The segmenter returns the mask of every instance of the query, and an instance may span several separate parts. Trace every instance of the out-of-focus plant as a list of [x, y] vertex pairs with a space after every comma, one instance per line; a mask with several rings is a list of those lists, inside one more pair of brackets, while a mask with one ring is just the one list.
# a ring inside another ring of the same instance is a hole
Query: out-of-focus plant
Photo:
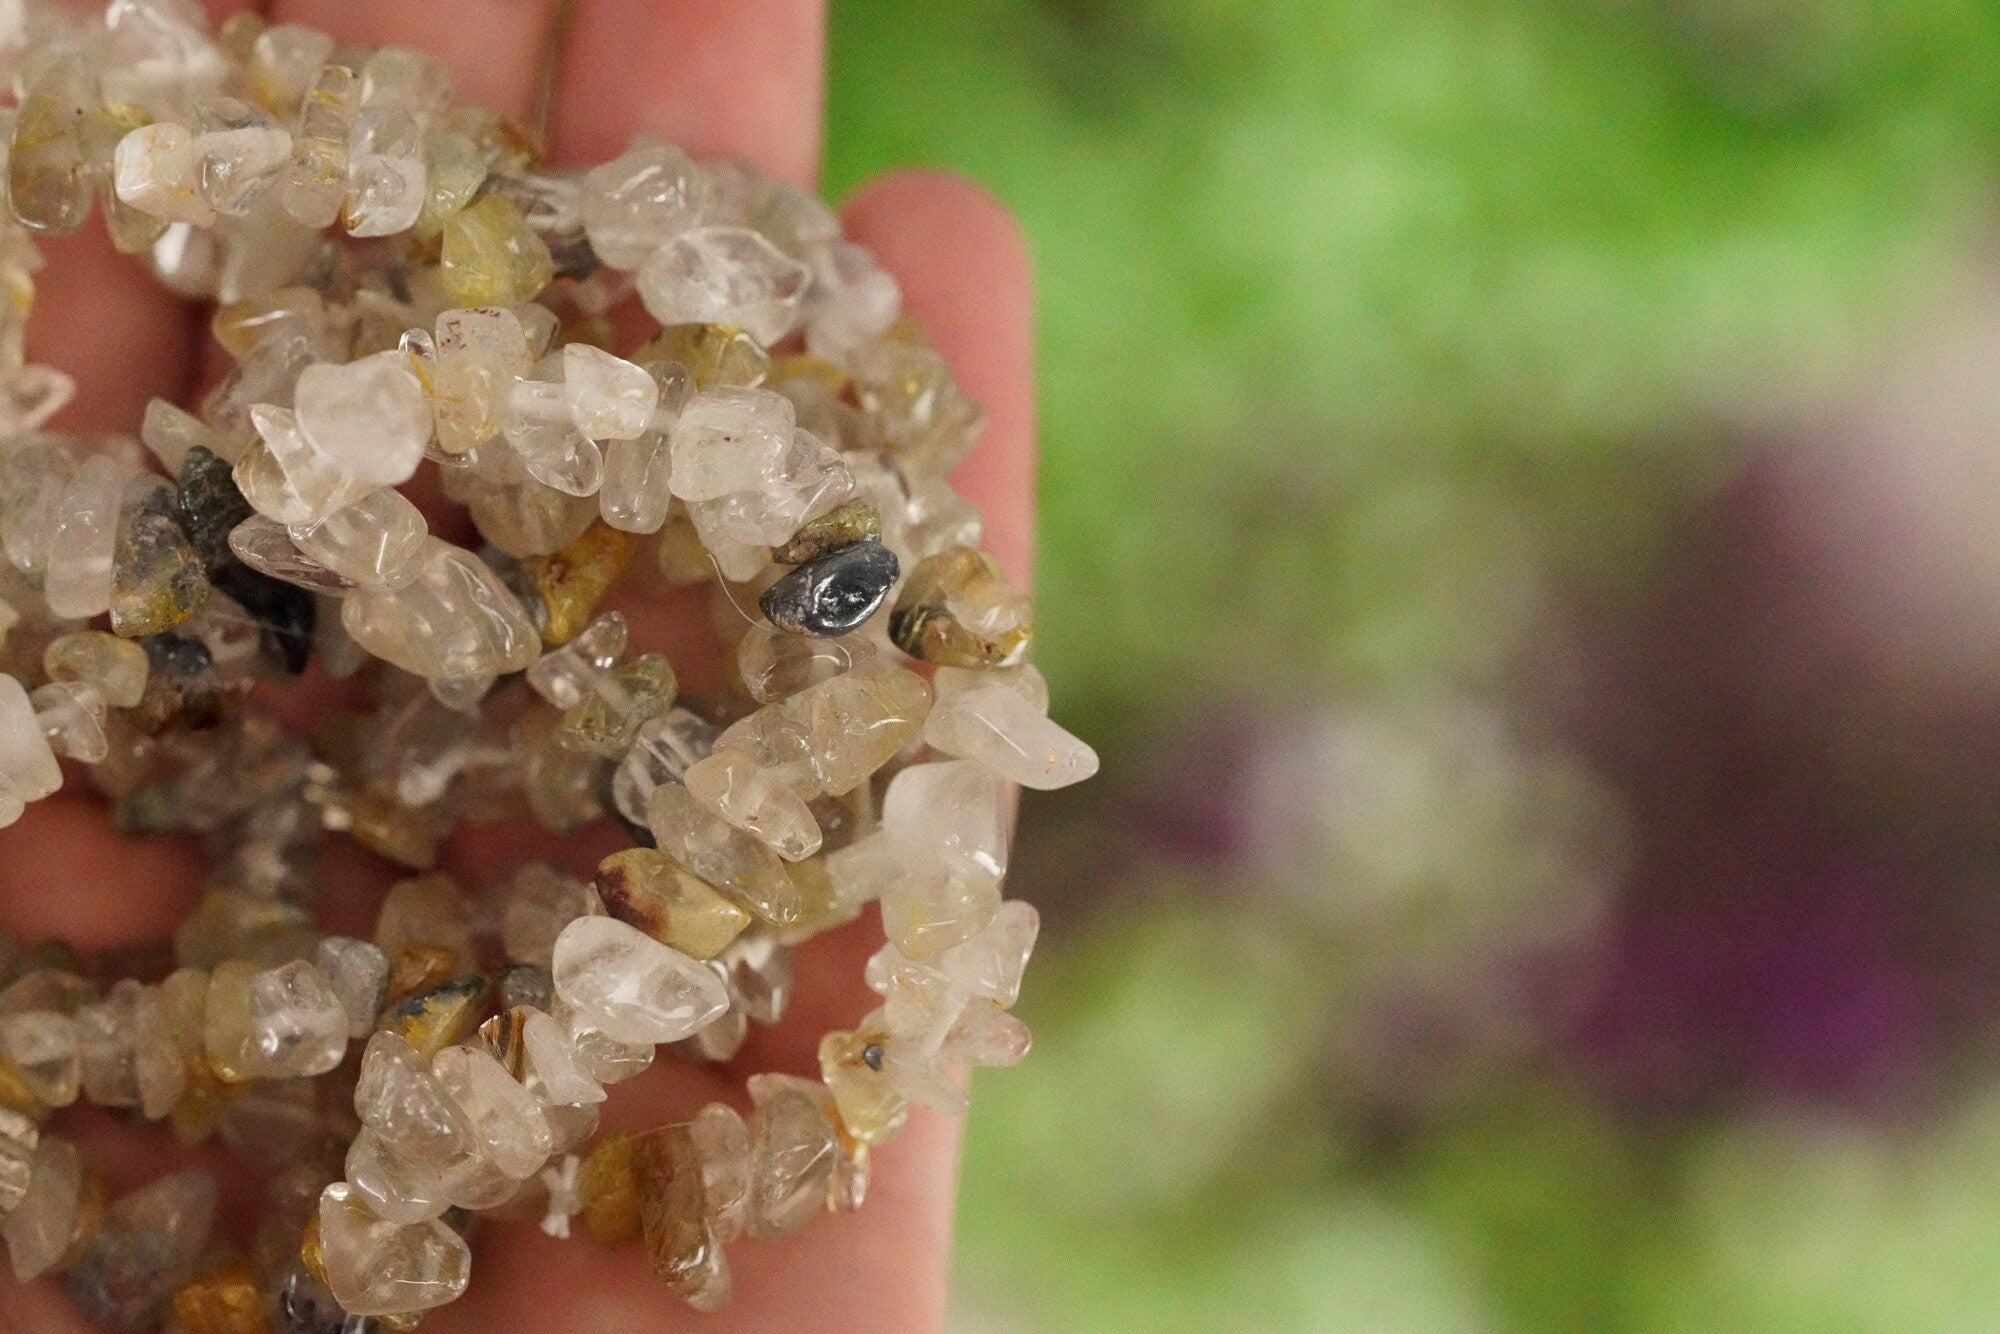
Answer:
[[1792, 0], [1777, 18], [1734, 0], [1527, 5], [1383, 0], [931, 0], [835, 5], [830, 182], [837, 189], [889, 164], [929, 161], [972, 171], [1016, 207], [1033, 239], [1041, 274], [1046, 660], [1086, 722], [1112, 721], [1123, 702], [1214, 686], [1293, 689], [1435, 677], [1488, 678], [1528, 633], [1538, 569], [1626, 579], [1716, 458], [1688, 442], [1715, 416], [1838, 372], [1912, 296], [1949, 279], [1986, 220], [2000, 102], [2000, 12], [1971, 0]]
[[[1727, 471], [1718, 424], [1782, 408], [1840, 377], [1962, 274], [1988, 236], [2000, 157], [2000, 10], [1976, 0], [1436, 0], [836, 0], [828, 184], [837, 192], [886, 167], [931, 162], [976, 174], [1021, 215], [1041, 269], [1042, 655], [1072, 726], [1106, 747], [1110, 791], [1190, 782], [1143, 766], [1167, 735], [1245, 698], [1324, 724], [1258, 738], [1248, 784], [1207, 793], [1213, 804], [1252, 802], [1248, 863], [1118, 863], [1117, 909], [1057, 931], [1024, 1007], [1039, 1036], [1034, 1060], [981, 1083], [967, 1145], [963, 1323], [966, 1330], [1928, 1330], [1981, 1325], [2000, 1225], [1984, 1170], [2000, 1153], [1980, 1111], [1898, 1149], [1875, 1133], [1813, 1137], [1727, 1123], [1681, 1132], [1623, 1122], [1571, 1086], [1513, 987], [1512, 965], [1601, 921], [1614, 865], [1616, 808], [1564, 752], [1527, 743], [1506, 691], [1558, 626], [1563, 595], [1640, 588], [1670, 529]], [[1378, 1042], [1375, 1018], [1489, 1018], [1481, 1077], [1446, 1088]], [[1057, 832], [1062, 802], [1031, 810], [1055, 850], [1110, 837], [1100, 824]]]

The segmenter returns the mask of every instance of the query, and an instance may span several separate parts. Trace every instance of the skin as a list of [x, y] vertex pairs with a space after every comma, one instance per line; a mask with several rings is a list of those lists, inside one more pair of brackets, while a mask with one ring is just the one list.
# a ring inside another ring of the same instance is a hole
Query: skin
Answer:
[[[784, 1241], [730, 1247], [737, 1296], [721, 1317], [696, 1317], [651, 1277], [639, 1248], [549, 1240], [531, 1225], [493, 1225], [480, 1233], [469, 1294], [424, 1321], [425, 1334], [514, 1330], [553, 1334], [685, 1326], [710, 1331], [925, 1331], [942, 1327], [958, 1137], [956, 1122], [918, 1110], [901, 1136], [879, 1153], [863, 1212], [825, 1217]], [[548, 124], [556, 163], [592, 163], [617, 154], [634, 132], [651, 131], [702, 157], [734, 154], [803, 185], [814, 182], [820, 147], [825, 14], [818, 0], [576, 0], [560, 46]], [[1033, 459], [1030, 268], [1022, 237], [1003, 208], [974, 184], [932, 171], [902, 171], [873, 182], [845, 203], [846, 226], [900, 280], [906, 304], [991, 418], [984, 440], [953, 481], [987, 516], [986, 545], [1017, 581], [1029, 578]], [[222, 356], [206, 337], [207, 312], [166, 294], [111, 248], [95, 219], [80, 235], [48, 241], [30, 355], [75, 375], [79, 395], [58, 426], [134, 432], [147, 400], [158, 395], [191, 405]], [[186, 839], [116, 836], [74, 769], [62, 790], [0, 836], [0, 933], [30, 940], [57, 934], [88, 950], [166, 937], [197, 901], [202, 861]], [[344, 43], [413, 45], [447, 62], [465, 99], [532, 116], [556, 0], [280, 0], [265, 8], [268, 19], [326, 28]], [[647, 1075], [613, 1089], [604, 1124], [637, 1129], [679, 1119], [718, 1097], [743, 1105], [742, 1078], [763, 1068], [814, 1074], [819, 1035], [851, 1024], [876, 1001], [861, 984], [862, 963], [881, 938], [867, 919], [810, 943], [798, 958], [798, 991], [785, 1024], [757, 1032], [736, 1063], [708, 1072], [665, 1057]], [[50, 1129], [77, 1139], [119, 1194], [196, 1162], [224, 1175], [223, 1227], [242, 1241], [257, 1209], [258, 1186], [214, 1148], [183, 1149], [164, 1131], [82, 1107], [57, 1114]], [[471, 886], [487, 885], [530, 855], [584, 875], [617, 840], [601, 828], [561, 842], [507, 825], [466, 831], [447, 847], [443, 864]], [[339, 842], [324, 862], [326, 926], [366, 935], [394, 869]], [[637, 649], [666, 648], [695, 680], [714, 673], [694, 605], [626, 601]], [[87, 1330], [55, 1280], [17, 1286], [0, 1265], [0, 1329], [47, 1334]], [[270, 695], [282, 716], [309, 716], [339, 688], [310, 678]], [[440, 507], [419, 478], [414, 488], [439, 532], [464, 536], [463, 519]], [[208, 1], [217, 21], [241, 5]]]

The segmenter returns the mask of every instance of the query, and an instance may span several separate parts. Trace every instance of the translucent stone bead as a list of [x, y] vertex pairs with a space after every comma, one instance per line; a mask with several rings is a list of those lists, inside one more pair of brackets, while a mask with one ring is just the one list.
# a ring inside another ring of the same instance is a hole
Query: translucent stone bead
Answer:
[[837, 675], [755, 712], [723, 732], [716, 746], [741, 750], [766, 767], [785, 773], [804, 796], [843, 795], [858, 787], [916, 738], [931, 704], [931, 686], [914, 673], [896, 666]]
[[649, 429], [635, 438], [608, 441], [603, 449], [603, 477], [598, 497], [604, 522], [615, 528], [632, 533], [652, 533], [660, 530], [668, 520], [671, 504], [671, 436], [668, 432]]
[[284, 211], [302, 226], [315, 229], [331, 226], [337, 218], [345, 195], [349, 162], [349, 136], [359, 98], [359, 87], [353, 69], [341, 64], [327, 64], [320, 68], [301, 105], [290, 164], [283, 174], [281, 192]]
[[1011, 1066], [1025, 1058], [1031, 1045], [1031, 1036], [1025, 1024], [994, 1001], [981, 997], [971, 1001], [947, 1036], [938, 1053], [940, 1062], [949, 1065], [968, 1065], [984, 1067]]
[[855, 377], [858, 397], [890, 448], [912, 471], [933, 477], [947, 477], [974, 447], [985, 426], [985, 413], [956, 383], [944, 358], [930, 348], [885, 337], [850, 352], [841, 362]]
[[43, 667], [52, 681], [75, 682], [93, 687], [109, 707], [123, 709], [135, 707], [143, 695], [148, 676], [148, 660], [144, 649], [130, 640], [99, 631], [82, 631], [56, 637], [49, 642], [43, 654]]
[[[774, 548], [773, 559], [782, 564], [803, 564], [817, 560], [845, 547], [879, 537], [881, 529], [880, 516], [874, 505], [865, 499], [848, 499], [834, 506], [802, 525], [790, 539]], [[848, 482], [852, 485], [851, 469]]]
[[133, 1107], [139, 1104], [139, 1092], [133, 1062], [136, 1037], [135, 1010], [140, 986], [126, 978], [104, 1000], [80, 1006], [75, 1016], [83, 1096], [96, 1105], [108, 1107]]
[[162, 399], [155, 398], [148, 402], [142, 420], [141, 439], [171, 477], [180, 477], [190, 452], [197, 447], [202, 447], [219, 456], [233, 445], [200, 419]]
[[528, 863], [520, 868], [510, 882], [503, 899], [500, 924], [503, 946], [510, 961], [549, 968], [556, 940], [571, 921], [599, 910], [591, 887], [542, 863]]
[[628, 534], [601, 523], [594, 523], [573, 541], [549, 558], [531, 557], [524, 564], [546, 613], [543, 634], [544, 643], [563, 644], [581, 631], [619, 581], [631, 560], [633, 544]]
[[158, 987], [138, 988], [132, 1008], [132, 1065], [138, 1105], [145, 1118], [156, 1121], [168, 1115], [180, 1101], [186, 1089], [189, 1053], [181, 1035], [179, 1022], [167, 995]]
[[437, 357], [430, 384], [439, 446], [449, 454], [461, 454], [499, 435], [506, 422], [513, 380], [528, 373], [533, 360], [520, 319], [511, 309], [488, 307], [445, 311], [435, 322]]
[[346, 1183], [336, 1182], [324, 1188], [318, 1213], [320, 1249], [328, 1288], [349, 1315], [358, 1317], [400, 1315], [423, 1311], [448, 1303], [462, 1294], [470, 1278], [470, 1250], [462, 1237], [437, 1219], [411, 1225], [390, 1224], [372, 1214]]
[[944, 952], [935, 963], [938, 971], [963, 990], [1006, 1007], [1018, 1000], [1022, 977], [1039, 932], [1039, 914], [1032, 905], [1019, 899], [1003, 903], [987, 926], [974, 936]]
[[599, 865], [595, 885], [607, 913], [692, 958], [705, 959], [716, 956], [751, 923], [749, 914], [665, 855], [651, 848], [634, 848], [606, 857]]
[[0, 825], [19, 817], [21, 804], [39, 800], [60, 788], [62, 773], [33, 701], [17, 679], [0, 674], [0, 798]]
[[882, 1144], [900, 1129], [907, 1117], [908, 1101], [879, 1070], [884, 1058], [879, 1036], [863, 1031], [826, 1033], [819, 1044], [818, 1055], [823, 1079], [849, 1135], [862, 1145]]
[[747, 332], [732, 325], [710, 324], [671, 325], [634, 353], [634, 359], [644, 364], [663, 362], [681, 365], [688, 373], [695, 389], [702, 390], [726, 386], [753, 387], [763, 384], [771, 375], [772, 361], [769, 352]]
[[678, 1050], [699, 1060], [714, 1064], [721, 1064], [732, 1060], [740, 1053], [749, 1035], [749, 1021], [747, 1016], [732, 1007], [732, 1010], [679, 1046]]
[[295, 114], [333, 50], [333, 41], [329, 35], [297, 24], [277, 24], [259, 33], [253, 44], [247, 72], [252, 93], [263, 107], [278, 115]]
[[389, 236], [408, 230], [415, 224], [428, 198], [428, 175], [423, 156], [423, 130], [417, 117], [399, 112], [372, 118], [365, 107], [350, 148], [349, 182], [342, 217], [350, 234], [357, 237]]
[[[293, 145], [289, 132], [270, 123], [260, 110], [250, 115], [232, 117], [225, 125], [202, 132], [192, 145], [199, 158], [200, 187], [205, 200], [221, 214], [248, 216], [262, 200], [265, 189], [276, 184], [280, 172], [289, 164]], [[172, 221], [197, 222], [194, 218], [175, 217]]]
[[598, 441], [633, 439], [645, 431], [659, 402], [659, 385], [644, 368], [588, 344], [571, 343], [562, 350], [563, 391], [577, 428], [588, 438]]
[[885, 932], [898, 947], [913, 958], [927, 958], [969, 937], [991, 918], [1001, 902], [998, 882], [987, 876], [950, 874], [933, 867], [927, 867], [886, 884], [880, 894]]
[[628, 751], [614, 772], [612, 783], [615, 804], [623, 817], [635, 824], [646, 825], [653, 794], [662, 783], [679, 783], [690, 766], [711, 752], [717, 735], [715, 727], [689, 710], [676, 707], [639, 725]]
[[1008, 816], [1011, 800], [1005, 781], [978, 765], [963, 760], [910, 766], [892, 780], [883, 804], [883, 835], [896, 871], [881, 891], [885, 928], [900, 950], [911, 958], [928, 959], [974, 935], [992, 919], [999, 906], [999, 882], [1005, 871]]
[[933, 858], [951, 873], [999, 878], [1004, 876], [1011, 799], [1001, 779], [977, 765], [963, 760], [911, 765], [895, 775], [883, 799], [882, 828], [912, 855]]
[[1044, 791], [1086, 780], [1098, 770], [1098, 760], [1094, 750], [1048, 718], [1030, 696], [1004, 682], [980, 685], [956, 685], [950, 694], [942, 694], [926, 720], [922, 738], [934, 748], [948, 755], [977, 761], [1012, 782]]
[[591, 170], [584, 176], [578, 206], [593, 250], [606, 265], [625, 270], [637, 270], [661, 245], [700, 222], [707, 200], [707, 178], [680, 150], [669, 145], [651, 142], [637, 144], [620, 156]]
[[384, 488], [370, 492], [337, 510], [316, 524], [290, 533], [302, 554], [357, 586], [394, 590], [413, 575], [413, 561], [428, 534], [427, 524], [417, 507], [394, 489]]
[[602, 1118], [597, 1105], [587, 1104], [572, 1105], [548, 1102], [544, 1091], [537, 1084], [536, 1093], [543, 1098], [544, 1115], [548, 1119], [555, 1142], [557, 1155], [571, 1154], [589, 1142], [598, 1132]]
[[377, 488], [395, 486], [412, 476], [432, 435], [432, 413], [423, 389], [404, 354], [394, 350], [364, 357], [345, 365], [320, 363], [309, 366], [299, 375], [295, 396], [296, 425], [310, 443], [344, 473]]
[[473, 968], [476, 958], [472, 927], [473, 908], [468, 896], [454, 879], [440, 872], [399, 880], [385, 896], [376, 921], [375, 942], [391, 962], [420, 947], [436, 947], [448, 955], [447, 970], [452, 973]]
[[965, 1110], [969, 1101], [964, 1090], [945, 1068], [937, 1050], [922, 1049], [906, 1041], [891, 1039], [882, 1043], [880, 1059], [883, 1074], [891, 1086], [911, 1102], [927, 1106], [946, 1115], [961, 1115]]
[[824, 249], [815, 265], [815, 283], [807, 320], [807, 345], [814, 353], [834, 361], [888, 332], [902, 313], [901, 292], [895, 280], [863, 246], [840, 241]]
[[930, 1054], [937, 1052], [971, 998], [966, 991], [936, 967], [907, 959], [893, 943], [887, 943], [870, 958], [865, 973], [867, 984], [885, 999], [877, 1017], [886, 1033], [919, 1053]]
[[71, 1016], [47, 1010], [29, 1010], [0, 1016], [0, 1055], [14, 1068], [40, 1103], [53, 1109], [73, 1104], [80, 1090], [80, 1067], [77, 1026]]
[[854, 660], [848, 645], [838, 640], [779, 633], [765, 626], [753, 626], [738, 644], [737, 659], [738, 673], [751, 697], [762, 703], [775, 703], [849, 670]]
[[321, 940], [315, 948], [314, 964], [328, 981], [346, 1017], [348, 1037], [352, 1040], [365, 1039], [373, 1030], [384, 1001], [390, 961], [380, 948], [370, 942], [350, 937], [330, 936]]
[[265, 1298], [257, 1272], [244, 1262], [232, 1261], [195, 1277], [173, 1292], [170, 1304], [176, 1334], [262, 1334], [268, 1328], [265, 1318]]
[[445, 131], [432, 138], [429, 152], [427, 193], [415, 225], [416, 234], [425, 237], [438, 236], [444, 224], [472, 201], [488, 179], [490, 163], [486, 151], [469, 136], [455, 131]]
[[572, 708], [593, 691], [623, 655], [628, 639], [628, 625], [622, 613], [613, 611], [600, 616], [556, 648], [544, 653], [526, 672], [530, 687], [548, 703], [559, 709]]
[[834, 507], [852, 493], [854, 480], [838, 452], [808, 432], [795, 428], [786, 447], [766, 460], [754, 484], [719, 498], [689, 502], [689, 515], [707, 544], [716, 536], [749, 546], [775, 547], [793, 536], [810, 513]]
[[554, 263], [545, 241], [527, 224], [513, 204], [499, 194], [485, 194], [454, 215], [444, 226], [440, 278], [449, 298], [461, 307], [516, 306], [533, 299], [554, 277]]
[[81, 1155], [69, 1141], [45, 1135], [36, 1147], [26, 1190], [19, 1202], [0, 1219], [0, 1238], [5, 1240], [15, 1278], [23, 1284], [53, 1269], [69, 1250], [77, 1230], [79, 1212], [85, 1196], [85, 1176]]
[[727, 1104], [714, 1103], [706, 1104], [688, 1125], [689, 1132], [699, 1157], [705, 1202], [709, 1217], [721, 1240], [730, 1240], [741, 1232], [748, 1199], [750, 1164], [749, 1128], [743, 1117]]
[[110, 606], [118, 525], [125, 485], [131, 474], [130, 467], [110, 455], [98, 454], [87, 460], [77, 472], [62, 499], [56, 523], [49, 539], [44, 595], [52, 612], [62, 618], [83, 619], [105, 612]]
[[260, 440], [235, 465], [232, 475], [242, 495], [257, 512], [285, 526], [308, 526], [375, 489], [337, 466], [333, 460], [313, 447], [299, 427], [294, 410], [261, 404], [251, 406], [249, 416]]
[[12, 147], [8, 157], [8, 198], [14, 217], [33, 231], [56, 234], [74, 231], [87, 218], [92, 198], [92, 139], [101, 115], [89, 72], [79, 55], [67, 55], [46, 63], [24, 91], [14, 123]]
[[728, 998], [720, 982], [707, 967], [626, 924], [608, 917], [585, 917], [571, 924], [557, 941], [552, 967], [558, 995], [617, 1042], [666, 1043], [686, 1038], [727, 1010]]
[[205, 227], [215, 222], [215, 209], [201, 194], [200, 154], [195, 145], [196, 135], [186, 127], [169, 121], [133, 129], [117, 143], [112, 172], [117, 199], [151, 216]]
[[730, 1286], [721, 1246], [708, 1221], [698, 1155], [687, 1126], [664, 1126], [640, 1136], [635, 1147], [634, 1169], [639, 1181], [641, 1237], [655, 1276], [698, 1310], [715, 1311], [726, 1301]]
[[798, 919], [803, 899], [778, 854], [756, 837], [727, 823], [699, 804], [682, 785], [674, 784], [657, 786], [649, 805], [647, 823], [660, 850], [704, 881], [729, 894], [764, 920], [781, 925]]
[[212, 974], [204, 1018], [204, 1045], [211, 1064], [226, 1079], [237, 1081], [317, 1075], [335, 1068], [345, 1053], [349, 1027], [347, 1015], [329, 982], [311, 965], [300, 960], [264, 971], [233, 960], [219, 965]]
[[646, 720], [668, 711], [677, 695], [677, 678], [663, 654], [648, 654], [617, 668], [596, 682], [583, 700], [564, 713], [560, 727], [564, 743], [607, 757], [618, 755], [631, 745], [637, 730]]
[[542, 1093], [553, 1103], [561, 1105], [581, 1105], [602, 1102], [607, 1096], [603, 1087], [584, 1066], [568, 1035], [552, 1016], [538, 1010], [527, 1015], [523, 1025], [522, 1038], [528, 1066]]
[[804, 1080], [769, 1074], [753, 1076], [749, 1082], [756, 1110], [750, 1120], [749, 1198], [746, 1213], [747, 1232], [758, 1239], [773, 1239], [796, 1231], [825, 1209], [838, 1153], [834, 1129], [821, 1109], [817, 1087]]
[[694, 801], [763, 841], [787, 861], [801, 861], [819, 850], [822, 833], [804, 799], [782, 779], [740, 751], [721, 747], [689, 769], [683, 782]]
[[432, 1074], [418, 1052], [394, 1034], [377, 1033], [365, 1052], [354, 1101], [364, 1127], [347, 1154], [347, 1175], [371, 1210], [388, 1221], [409, 1225], [437, 1215], [483, 1171], [474, 1158], [475, 1136], [463, 1110]]
[[792, 446], [796, 427], [794, 407], [781, 395], [753, 388], [726, 387], [699, 391], [683, 408], [673, 433], [671, 489], [676, 496], [689, 501], [709, 500], [761, 488]]
[[104, 701], [93, 687], [74, 682], [52, 682], [37, 689], [30, 697], [38, 721], [51, 746], [59, 755], [87, 764], [97, 764], [108, 755], [108, 743], [104, 728]]
[[551, 1015], [563, 1029], [577, 1054], [578, 1062], [590, 1076], [606, 1085], [624, 1081], [646, 1072], [654, 1059], [657, 1047], [649, 1042], [634, 1043], [621, 1041], [610, 1036], [589, 1017], [566, 1002], [559, 995]]
[[491, 1054], [472, 1046], [451, 1046], [439, 1052], [433, 1063], [433, 1075], [456, 1102], [469, 1124], [480, 1154], [507, 1176], [522, 1180], [544, 1167], [554, 1146], [551, 1131], [534, 1096], [508, 1073]]
[[0, 1106], [0, 1220], [20, 1205], [29, 1190], [31, 1173], [40, 1136], [35, 1122], [23, 1113]]
[[317, 593], [338, 597], [354, 590], [359, 585], [302, 553], [285, 526], [260, 514], [253, 514], [231, 530], [228, 543], [230, 552], [247, 567], [273, 579]]
[[524, 670], [538, 655], [541, 640], [520, 601], [483, 562], [461, 549], [431, 536], [411, 560], [412, 580], [402, 588], [385, 591], [362, 590], [344, 601], [341, 620], [349, 635], [366, 651], [416, 675], [436, 679], [499, 675]]
[[132, 1328], [150, 1321], [174, 1290], [190, 1278], [210, 1239], [218, 1188], [212, 1175], [197, 1170], [163, 1178], [120, 1199], [109, 1208], [100, 1227], [67, 1274], [68, 1289], [88, 1319], [110, 1328]]
[[907, 577], [890, 616], [889, 631], [897, 645], [912, 656], [945, 666], [962, 667], [1010, 666], [1024, 658], [1032, 632], [1032, 608], [1027, 598], [1008, 583], [991, 557], [967, 547], [953, 547], [923, 560]]
[[593, 496], [602, 485], [603, 457], [600, 447], [577, 428], [563, 384], [526, 378], [515, 382], [511, 389], [504, 435], [530, 476], [543, 484], [572, 496]]
[[636, 1137], [627, 1131], [612, 1131], [602, 1136], [580, 1163], [576, 1183], [581, 1215], [591, 1235], [604, 1244], [618, 1244], [636, 1237], [640, 1228], [640, 1209], [637, 1174], [634, 1168]]
[[159, 479], [148, 476], [137, 479], [126, 489], [114, 546], [113, 579], [108, 602], [113, 631], [120, 636], [138, 638], [175, 629], [205, 605], [212, 593], [205, 568], [174, 514], [174, 491]]
[[682, 232], [648, 258], [638, 273], [638, 290], [648, 312], [663, 325], [698, 324], [728, 324], [741, 327], [767, 347], [798, 327], [803, 299], [811, 277], [806, 267], [777, 249], [760, 234], [742, 227], [710, 226]]

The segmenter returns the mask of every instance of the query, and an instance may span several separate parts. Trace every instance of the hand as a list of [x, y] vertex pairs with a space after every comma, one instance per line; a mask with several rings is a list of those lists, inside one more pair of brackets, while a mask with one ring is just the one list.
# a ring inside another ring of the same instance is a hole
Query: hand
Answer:
[[[904, 1133], [875, 1155], [874, 1178], [862, 1213], [822, 1217], [788, 1240], [730, 1246], [737, 1295], [721, 1317], [694, 1317], [649, 1273], [640, 1247], [548, 1239], [530, 1224], [492, 1224], [477, 1234], [469, 1293], [424, 1321], [425, 1333], [614, 1331], [681, 1323], [706, 1330], [924, 1331], [942, 1326], [958, 1131], [954, 1122], [917, 1109]], [[548, 131], [555, 164], [589, 164], [618, 154], [635, 131], [650, 131], [701, 157], [738, 155], [779, 176], [810, 184], [819, 158], [825, 16], [819, 0], [574, 0], [555, 67]], [[1018, 581], [1028, 577], [1033, 456], [1029, 274], [1021, 238], [1002, 208], [973, 185], [931, 172], [902, 172], [873, 183], [846, 206], [847, 227], [900, 279], [907, 304], [992, 419], [983, 443], [954, 480], [987, 516], [987, 546]], [[56, 426], [135, 434], [147, 400], [158, 395], [190, 405], [222, 356], [206, 335], [207, 312], [171, 296], [112, 250], [95, 218], [82, 234], [49, 242], [30, 339], [32, 357], [75, 375], [79, 397]], [[168, 836], [122, 837], [107, 828], [103, 806], [72, 767], [64, 788], [0, 836], [0, 932], [24, 941], [59, 935], [85, 949], [166, 939], [198, 899], [201, 865], [191, 841]], [[556, 0], [275, 0], [266, 17], [328, 29], [343, 43], [412, 45], [451, 66], [462, 98], [529, 119], [537, 102]], [[862, 963], [880, 937], [872, 918], [808, 944], [798, 958], [798, 994], [784, 1025], [756, 1033], [737, 1063], [709, 1072], [664, 1056], [649, 1074], [612, 1090], [604, 1125], [638, 1129], [683, 1118], [714, 1098], [743, 1102], [743, 1077], [762, 1068], [815, 1074], [818, 1036], [856, 1020], [875, 1000], [861, 984]], [[57, 1114], [52, 1129], [77, 1138], [118, 1195], [196, 1160], [241, 1179], [215, 1146], [183, 1150], [165, 1129], [81, 1107]], [[489, 828], [462, 832], [447, 848], [443, 866], [478, 888], [532, 855], [587, 875], [611, 838], [515, 838]], [[327, 928], [368, 935], [380, 894], [398, 872], [337, 841], [325, 860]], [[18, 1287], [0, 1265], [0, 1329], [45, 1334], [87, 1330], [56, 1279]], [[627, 604], [637, 648], [661, 647], [690, 616]], [[223, 1227], [236, 1233], [260, 1205], [254, 1181], [224, 1190]], [[424, 493], [422, 474], [412, 488], [442, 532], [463, 529]], [[329, 687], [308, 678], [279, 703], [289, 713]], [[217, 22], [241, 3], [206, 0]]]

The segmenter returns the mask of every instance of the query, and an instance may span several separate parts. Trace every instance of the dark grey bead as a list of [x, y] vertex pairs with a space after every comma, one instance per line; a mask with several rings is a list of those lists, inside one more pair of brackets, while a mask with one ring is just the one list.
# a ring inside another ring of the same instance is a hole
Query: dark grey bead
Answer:
[[877, 541], [863, 541], [844, 547], [797, 567], [770, 586], [760, 598], [760, 608], [775, 627], [792, 632], [827, 637], [842, 635], [858, 627], [878, 610], [900, 573], [895, 555]]
[[240, 563], [227, 563], [213, 575], [213, 585], [237, 601], [259, 625], [262, 652], [286, 672], [295, 676], [304, 670], [311, 653], [316, 621], [317, 604], [311, 591], [271, 578]]
[[325, 1287], [310, 1276], [301, 1265], [294, 1265], [280, 1285], [277, 1304], [280, 1334], [381, 1334], [382, 1326], [373, 1318], [349, 1315]]
[[254, 512], [233, 480], [232, 465], [201, 445], [191, 446], [180, 468], [175, 505], [180, 523], [195, 551], [211, 571], [232, 558], [227, 542], [229, 532]]

